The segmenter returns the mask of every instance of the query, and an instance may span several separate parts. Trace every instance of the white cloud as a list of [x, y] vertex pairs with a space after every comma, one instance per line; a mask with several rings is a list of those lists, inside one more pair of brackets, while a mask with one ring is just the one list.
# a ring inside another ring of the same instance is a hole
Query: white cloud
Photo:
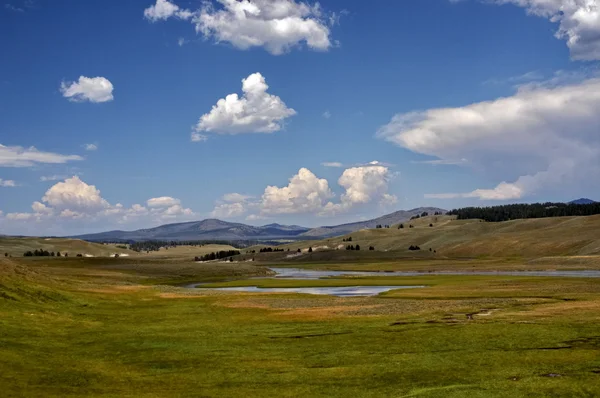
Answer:
[[81, 156], [75, 155], [65, 155], [49, 152], [43, 152], [39, 151], [34, 147], [25, 148], [17, 146], [5, 146], [0, 144], [0, 167], [30, 167], [40, 163], [55, 164], [61, 164], [70, 161], [84, 160]]
[[313, 50], [327, 51], [332, 45], [329, 37], [330, 32], [318, 3], [312, 6], [304, 2], [297, 2], [293, 0], [248, 0], [244, 1], [226, 0], [217, 0], [223, 8], [217, 9], [210, 3], [206, 3], [197, 16], [193, 20], [196, 26], [196, 31], [208, 38], [213, 38], [218, 42], [230, 42], [234, 47], [245, 50], [254, 47], [263, 47], [272, 54], [277, 55], [282, 54], [303, 43]]
[[79, 102], [90, 101], [88, 102], [98, 103], [112, 101], [114, 97], [112, 93], [114, 88], [111, 82], [107, 79], [103, 77], [97, 77], [89, 78], [84, 76], [80, 76], [78, 82], [62, 82], [61, 85], [60, 90], [64, 97], [69, 99], [70, 101]]
[[0, 178], [0, 187], [16, 187], [16, 184], [14, 180], [4, 180]]
[[239, 202], [237, 203], [224, 203], [216, 205], [212, 212], [210, 213], [211, 217], [220, 218], [228, 218], [237, 217], [243, 215], [247, 210], [246, 204], [243, 202]]
[[342, 168], [343, 166], [343, 164], [339, 162], [324, 162], [320, 164], [325, 167], [339, 168]]
[[191, 135], [191, 141], [194, 142], [203, 142], [208, 140], [208, 136], [196, 132], [192, 132]]
[[229, 43], [234, 47], [245, 50], [255, 47], [262, 47], [271, 54], [280, 55], [304, 44], [311, 50], [326, 51], [336, 43], [331, 42], [329, 25], [333, 26], [340, 20], [336, 13], [325, 14], [318, 3], [311, 5], [306, 2], [297, 2], [293, 0], [216, 0], [218, 7], [211, 1], [205, 1], [200, 9], [194, 12], [184, 9], [167, 0], [157, 0], [155, 4], [143, 10], [145, 18], [152, 22], [163, 20], [173, 17], [184, 20], [191, 20], [197, 33], [208, 39], [212, 38], [218, 43]]
[[182, 9], [176, 5], [172, 3], [167, 0], [157, 0], [155, 4], [149, 7], [144, 10], [144, 17], [152, 22], [155, 22], [161, 20], [165, 20], [171, 17], [176, 17], [182, 19], [188, 19], [192, 17], [193, 13], [188, 10]]
[[179, 47], [181, 47], [187, 43], [189, 41], [182, 37], [179, 37], [177, 43]]
[[320, 179], [314, 175], [311, 171], [305, 168], [301, 168], [298, 173], [289, 180], [289, 184], [285, 187], [267, 186], [262, 196], [260, 206], [262, 214], [286, 214], [319, 212], [325, 204], [327, 200], [334, 196], [326, 179]]
[[170, 207], [178, 205], [181, 203], [179, 199], [174, 198], [164, 196], [166, 197], [162, 197], [152, 198], [148, 200], [147, 201], [147, 206], [151, 208], [159, 208]]
[[196, 214], [191, 210], [192, 209], [182, 207], [181, 205], [177, 204], [167, 208], [161, 215], [162, 218], [165, 219], [171, 218], [175, 218], [179, 216], [192, 216]]
[[503, 182], [493, 189], [479, 189], [466, 193], [452, 193], [430, 194], [425, 194], [424, 197], [430, 199], [444, 199], [467, 198], [477, 198], [483, 200], [507, 200], [520, 198], [523, 194], [523, 190], [515, 184]]
[[255, 73], [242, 80], [242, 90], [244, 94], [240, 99], [236, 93], [228, 95], [224, 99], [220, 99], [210, 112], [201, 117], [192, 136], [192, 141], [205, 140], [203, 136], [195, 134], [202, 132], [208, 132], [224, 134], [257, 133], [271, 133], [281, 130], [285, 119], [296, 114], [294, 110], [287, 107], [279, 97], [267, 93], [268, 86], [263, 76], [259, 73]]
[[484, 199], [513, 199], [529, 195], [541, 189], [557, 189], [575, 184], [588, 184], [590, 179], [600, 175], [600, 139], [597, 128], [600, 123], [600, 79], [589, 79], [578, 83], [554, 87], [539, 85], [520, 90], [513, 96], [456, 108], [445, 108], [395, 115], [390, 123], [379, 129], [378, 136], [412, 151], [436, 157], [443, 161], [468, 158], [470, 166], [486, 172], [499, 180], [515, 182], [505, 182], [490, 190], [481, 189], [464, 194], [451, 194]]
[[385, 206], [397, 203], [397, 197], [387, 193], [390, 180], [393, 176], [388, 167], [380, 165], [376, 160], [367, 165], [349, 168], [344, 171], [338, 182], [339, 185], [345, 188], [345, 193], [341, 195], [341, 200], [339, 204], [328, 203], [322, 212], [323, 214], [336, 213], [345, 211], [357, 205], [366, 204], [377, 200], [381, 205]]
[[97, 144], [89, 143], [88, 144], [84, 144], [84, 146], [83, 146], [86, 151], [96, 151], [98, 149], [98, 145]]
[[101, 197], [100, 191], [95, 186], [86, 184], [78, 177], [74, 176], [56, 184], [49, 189], [41, 200], [52, 207], [58, 209], [85, 210], [83, 211], [98, 210], [109, 207], [109, 203]]
[[[4, 219], [13, 222], [12, 226], [16, 228], [24, 226], [17, 221], [36, 221], [36, 227], [29, 228], [47, 228], [52, 230], [58, 225], [66, 225], [65, 221], [78, 222], [80, 226], [87, 226], [93, 223], [105, 225], [126, 224], [143, 221], [162, 222], [176, 220], [188, 220], [196, 215], [191, 209], [182, 207], [179, 199], [168, 197], [151, 198], [147, 201], [148, 208], [136, 203], [128, 209], [119, 203], [112, 205], [102, 197], [99, 189], [82, 181], [79, 177], [74, 176], [56, 184], [48, 189], [42, 200], [33, 202], [31, 213], [7, 213]], [[35, 229], [36, 233], [39, 233], [39, 229]]]
[[329, 201], [335, 196], [327, 180], [319, 178], [307, 168], [301, 168], [296, 175], [290, 178], [288, 184], [282, 187], [274, 186], [267, 186], [261, 197], [257, 198], [237, 193], [227, 193], [219, 200], [211, 213], [211, 217], [224, 218], [238, 217], [251, 212], [245, 220], [253, 221], [275, 215], [290, 214], [300, 214], [331, 215], [347, 211], [357, 206], [376, 202], [383, 206], [391, 205], [397, 203], [397, 197], [388, 193], [389, 181], [395, 176], [388, 167], [379, 162], [374, 161], [369, 164], [346, 169], [338, 181], [339, 185], [345, 188], [345, 193], [341, 195], [339, 204]]
[[18, 221], [24, 221], [29, 220], [32, 218], [34, 218], [34, 214], [30, 213], [7, 213], [5, 217], [9, 220]]
[[40, 181], [46, 182], [49, 181], [53, 181], [62, 180], [68, 178], [68, 176], [62, 175], [51, 175], [49, 176], [42, 176], [40, 177]]
[[570, 50], [572, 58], [576, 60], [600, 60], [600, 13], [598, 0], [495, 0], [495, 4], [513, 4], [526, 9], [529, 14], [549, 19], [552, 22], [560, 24], [555, 36], [560, 39], [565, 39]]
[[330, 111], [326, 110], [322, 115], [325, 119], [328, 119], [332, 117], [330, 116], [332, 116]]
[[222, 198], [225, 202], [234, 203], [242, 202], [247, 201], [247, 200], [253, 198], [251, 197], [253, 196], [236, 193], [230, 193], [223, 195], [223, 198]]
[[251, 201], [252, 196], [236, 193], [228, 193], [223, 196], [210, 214], [211, 217], [222, 218], [231, 218], [240, 216], [246, 213], [251, 208], [256, 207], [256, 203]]

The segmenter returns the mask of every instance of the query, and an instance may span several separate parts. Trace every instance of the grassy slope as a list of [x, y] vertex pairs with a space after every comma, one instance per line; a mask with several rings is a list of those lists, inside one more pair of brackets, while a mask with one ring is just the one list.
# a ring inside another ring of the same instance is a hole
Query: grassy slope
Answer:
[[[340, 245], [359, 244], [363, 252], [373, 245], [377, 251], [393, 251], [419, 257], [429, 257], [428, 253], [408, 252], [409, 245], [417, 245], [427, 252], [430, 247], [438, 252], [434, 257], [503, 257], [536, 258], [550, 256], [589, 256], [597, 258], [600, 254], [600, 216], [548, 218], [542, 219], [517, 220], [498, 223], [489, 223], [476, 220], [456, 220], [450, 216], [431, 216], [405, 223], [405, 229], [398, 229], [396, 225], [389, 229], [375, 229], [363, 230], [344, 236], [316, 241], [298, 242], [281, 246], [285, 251], [289, 248], [292, 254], [299, 248], [328, 246], [332, 250]], [[352, 236], [352, 243], [346, 243], [341, 240]], [[409, 224], [413, 224], [414, 228], [408, 228]], [[287, 253], [279, 255], [284, 258]], [[369, 254], [357, 254], [365, 256]]]
[[[303, 295], [263, 295], [195, 292], [139, 286], [130, 275], [101, 267], [98, 259], [52, 262], [42, 267], [38, 263], [0, 259], [0, 388], [4, 396], [100, 396], [104, 397], [213, 396], [340, 396], [499, 397], [598, 396], [600, 392], [600, 280], [499, 277], [428, 277], [429, 289], [391, 292], [382, 297], [346, 299]], [[197, 268], [209, 280], [222, 271], [217, 267]], [[167, 261], [162, 272], [169, 273], [173, 266]], [[225, 267], [243, 267], [239, 265], [221, 264]]]
[[138, 253], [130, 250], [117, 248], [116, 246], [93, 243], [75, 239], [59, 238], [32, 238], [0, 237], [0, 255], [4, 256], [4, 253], [8, 253], [14, 257], [21, 257], [25, 251], [40, 249], [51, 251], [59, 251], [74, 256], [79, 253], [83, 255], [87, 254], [95, 256], [109, 256], [116, 253], [133, 256]]
[[71, 257], [78, 253], [91, 255], [97, 257], [107, 257], [117, 253], [122, 254], [126, 254], [133, 257], [139, 256], [162, 257], [187, 257], [191, 258], [213, 252], [224, 250], [237, 250], [233, 247], [228, 245], [222, 245], [212, 244], [200, 246], [179, 246], [167, 249], [163, 248], [159, 252], [154, 251], [149, 253], [138, 253], [134, 251], [117, 247], [123, 245], [92, 243], [77, 239], [57, 238], [45, 238], [29, 237], [25, 238], [7, 237], [0, 237], [0, 256], [7, 252], [14, 257], [21, 257], [23, 253], [29, 250], [33, 251], [39, 249], [63, 253], [67, 252]]

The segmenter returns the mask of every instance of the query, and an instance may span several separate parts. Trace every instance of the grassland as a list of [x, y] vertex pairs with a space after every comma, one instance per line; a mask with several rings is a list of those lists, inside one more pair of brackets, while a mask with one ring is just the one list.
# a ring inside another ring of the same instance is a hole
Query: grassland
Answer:
[[[353, 278], [346, 280], [289, 281], [260, 279], [246, 281], [239, 278], [266, 275], [268, 271], [251, 263], [191, 263], [164, 257], [154, 258], [0, 259], [0, 390], [3, 396], [85, 396], [108, 397], [220, 396], [427, 397], [594, 397], [600, 395], [600, 279], [469, 276], [424, 276], [416, 278]], [[353, 284], [427, 284], [425, 289], [397, 290], [377, 297], [345, 298], [291, 294], [249, 294], [164, 286], [159, 283], [183, 281], [192, 278], [207, 282], [221, 281], [222, 285], [303, 286]]]
[[[418, 265], [419, 260], [436, 261], [441, 264], [464, 263], [475, 259], [478, 267], [483, 263], [530, 268], [566, 267], [586, 269], [600, 267], [600, 216], [578, 217], [566, 217], [520, 220], [495, 223], [483, 222], [479, 220], [457, 220], [451, 216], [430, 216], [404, 223], [404, 229], [398, 229], [396, 224], [390, 228], [361, 230], [348, 235], [320, 240], [296, 242], [280, 246], [285, 252], [273, 253], [258, 253], [250, 255], [259, 261], [299, 263], [322, 263], [326, 264], [366, 262], [397, 263], [401, 260], [403, 265], [408, 262]], [[362, 249], [358, 252], [344, 250], [347, 245], [359, 245]], [[417, 245], [422, 249], [416, 252], [407, 250], [412, 245]], [[301, 255], [295, 257], [298, 247], [303, 251]], [[306, 252], [310, 246], [314, 249], [313, 253]], [[343, 242], [351, 236], [353, 242]], [[369, 246], [376, 248], [373, 252], [368, 251]], [[258, 251], [260, 245], [249, 249]]]
[[71, 257], [79, 254], [89, 257], [110, 257], [116, 254], [128, 257], [147, 257], [154, 258], [158, 257], [181, 258], [188, 258], [192, 259], [196, 256], [204, 255], [211, 252], [235, 250], [231, 245], [210, 244], [199, 246], [189, 246], [185, 245], [168, 248], [162, 248], [158, 251], [154, 251], [149, 253], [143, 252], [139, 253], [128, 249], [126, 244], [110, 244], [94, 243], [76, 239], [62, 238], [15, 237], [8, 237], [0, 236], [0, 256], [4, 256], [6, 252], [13, 257], [22, 257], [26, 251], [43, 250], [65, 253], [68, 253]]

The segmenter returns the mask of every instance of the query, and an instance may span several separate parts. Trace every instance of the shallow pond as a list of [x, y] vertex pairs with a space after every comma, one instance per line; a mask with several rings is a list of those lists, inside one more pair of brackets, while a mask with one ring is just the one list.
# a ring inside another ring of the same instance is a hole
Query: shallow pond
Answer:
[[319, 295], [330, 295], [340, 297], [350, 297], [373, 296], [392, 290], [400, 289], [421, 288], [425, 286], [363, 286], [341, 287], [322, 287], [300, 288], [261, 288], [254, 286], [248, 287], [215, 288], [216, 290], [250, 292], [281, 293], [297, 293]]

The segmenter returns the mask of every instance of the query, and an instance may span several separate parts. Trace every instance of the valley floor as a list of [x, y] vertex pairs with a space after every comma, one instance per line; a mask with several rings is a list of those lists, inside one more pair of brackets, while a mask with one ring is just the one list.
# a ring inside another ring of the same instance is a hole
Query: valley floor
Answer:
[[[0, 263], [0, 390], [3, 396], [74, 396], [113, 397], [216, 396], [279, 397], [293, 396], [422, 397], [497, 397], [600, 396], [600, 278], [573, 278], [506, 276], [443, 276], [342, 278], [306, 281], [263, 279], [271, 273], [267, 269], [251, 264], [185, 264], [166, 262], [137, 262], [113, 259], [52, 259], [33, 261], [2, 259]], [[220, 282], [209, 286], [225, 286], [250, 284], [266, 286], [427, 285], [422, 289], [396, 290], [379, 296], [347, 298], [293, 294], [256, 294], [180, 288], [163, 284], [189, 281]], [[361, 263], [354, 267], [378, 271], [378, 265]]]

